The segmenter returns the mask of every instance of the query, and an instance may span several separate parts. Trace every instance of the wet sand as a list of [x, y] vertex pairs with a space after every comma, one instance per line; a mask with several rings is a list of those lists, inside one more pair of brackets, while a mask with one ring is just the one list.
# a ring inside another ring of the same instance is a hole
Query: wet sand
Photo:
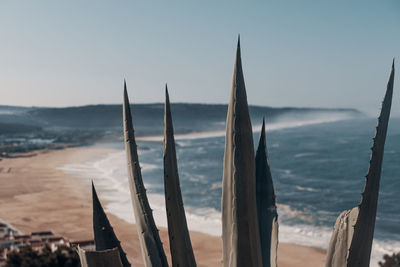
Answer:
[[[112, 148], [92, 147], [83, 147], [79, 148], [69, 148], [61, 150], [43, 151], [32, 153], [27, 157], [0, 160], [0, 218], [10, 224], [18, 230], [24, 233], [29, 233], [33, 231], [41, 231], [50, 230], [71, 240], [80, 240], [93, 239], [91, 197], [91, 188], [89, 180], [74, 176], [58, 169], [67, 164], [85, 162], [97, 156], [116, 151]], [[308, 266], [323, 266], [325, 255], [324, 251], [316, 248], [303, 246], [287, 243], [279, 243], [278, 264], [281, 267]], [[197, 232], [191, 231], [191, 239], [198, 266], [221, 266], [222, 250], [221, 238]], [[107, 215], [129, 259], [133, 266], [143, 266], [142, 258], [135, 225], [127, 222], [111, 214]], [[169, 258], [168, 234], [166, 228], [159, 228], [165, 251]]]

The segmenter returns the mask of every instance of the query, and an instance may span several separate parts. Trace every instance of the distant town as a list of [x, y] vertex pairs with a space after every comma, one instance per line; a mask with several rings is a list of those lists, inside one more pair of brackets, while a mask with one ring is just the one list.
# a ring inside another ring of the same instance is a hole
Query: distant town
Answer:
[[50, 248], [52, 252], [56, 251], [58, 249], [62, 250], [64, 248], [76, 247], [80, 247], [87, 250], [95, 250], [95, 245], [94, 240], [71, 241], [61, 236], [56, 235], [51, 231], [47, 231], [33, 232], [29, 234], [25, 234], [21, 233], [10, 226], [3, 222], [0, 222], [0, 266], [4, 266], [7, 260], [7, 255], [12, 252], [19, 251], [22, 247], [27, 246], [31, 246], [34, 251], [41, 253], [46, 246]]

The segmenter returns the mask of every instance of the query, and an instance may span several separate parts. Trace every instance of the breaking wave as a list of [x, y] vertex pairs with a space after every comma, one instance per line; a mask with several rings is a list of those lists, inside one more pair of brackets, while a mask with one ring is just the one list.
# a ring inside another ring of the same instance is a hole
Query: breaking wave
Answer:
[[[279, 122], [266, 123], [266, 131], [273, 131], [290, 128], [294, 128], [317, 124], [334, 122], [342, 120], [350, 119], [351, 117], [344, 113], [333, 114], [325, 115], [321, 114], [317, 116], [316, 114], [310, 118], [305, 118], [301, 120], [297, 120], [293, 121], [286, 117], [280, 117]], [[225, 136], [226, 132], [225, 130], [217, 130], [213, 131], [195, 132], [184, 134], [175, 134], [175, 140], [184, 140], [201, 139], [208, 138], [221, 137]], [[156, 142], [163, 142], [163, 136], [159, 135], [157, 136], [144, 136], [135, 138], [139, 141]], [[261, 124], [258, 124], [252, 127], [253, 132], [258, 132], [261, 128]]]

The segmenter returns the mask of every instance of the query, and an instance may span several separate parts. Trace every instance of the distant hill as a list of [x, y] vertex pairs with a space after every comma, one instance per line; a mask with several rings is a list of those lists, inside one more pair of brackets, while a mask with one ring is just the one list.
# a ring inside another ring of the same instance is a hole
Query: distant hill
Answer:
[[[0, 106], [0, 154], [4, 152], [10, 153], [30, 151], [43, 148], [57, 148], [65, 146], [89, 144], [101, 140], [115, 140], [122, 135], [122, 105], [90, 105], [86, 106], [61, 108]], [[173, 117], [175, 133], [180, 134], [184, 133], [221, 130], [225, 128], [227, 105], [194, 104], [182, 103], [176, 103], [171, 106]], [[286, 121], [299, 122], [312, 119], [351, 118], [363, 116], [363, 114], [354, 109], [289, 108], [276, 108], [256, 106], [250, 106], [250, 113], [254, 125], [260, 124], [264, 116], [268, 123]], [[157, 135], [162, 135], [164, 105], [160, 103], [154, 104], [136, 104], [131, 106], [136, 136]]]
[[[81, 128], [85, 129], [90, 128], [120, 128], [122, 124], [122, 105], [90, 105], [88, 106], [57, 108], [24, 108], [12, 107], [16, 115], [7, 114], [8, 120], [12, 117], [16, 117], [18, 123], [25, 121], [25, 123], [43, 127], [62, 127]], [[172, 110], [174, 122], [177, 128], [183, 126], [197, 129], [206, 123], [209, 127], [215, 128], [211, 124], [226, 121], [227, 105], [217, 104], [196, 104], [178, 103], [171, 106]], [[355, 109], [333, 109], [311, 108], [277, 108], [257, 106], [250, 106], [250, 112], [252, 119], [260, 121], [264, 115], [268, 121], [272, 122], [283, 116], [293, 116], [293, 118], [314, 114], [325, 113], [323, 114], [345, 113], [351, 116], [359, 116], [363, 114]], [[161, 128], [163, 124], [163, 104], [137, 104], [131, 105], [134, 123], [136, 128], [153, 128], [159, 124]], [[0, 123], [6, 116], [1, 113], [3, 108], [0, 106]], [[11, 107], [7, 107], [9, 111]]]

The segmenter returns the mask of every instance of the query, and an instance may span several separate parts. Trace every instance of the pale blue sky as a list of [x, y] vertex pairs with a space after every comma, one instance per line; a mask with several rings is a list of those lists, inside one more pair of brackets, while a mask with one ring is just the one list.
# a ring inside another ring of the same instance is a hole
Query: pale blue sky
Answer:
[[[126, 77], [131, 100], [135, 103], [163, 102], [164, 98], [164, 83], [168, 83], [172, 102], [228, 103], [237, 35], [241, 35], [243, 65], [249, 103], [253, 105], [311, 107], [354, 107], [376, 115], [382, 100], [393, 56], [400, 62], [400, 0], [379, 1], [155, 1], [0, 1], [0, 104], [6, 105], [43, 106], [64, 106], [106, 103], [121, 103], [123, 82]], [[397, 74], [395, 82], [395, 98], [393, 104], [393, 113], [400, 113], [400, 81]]]

